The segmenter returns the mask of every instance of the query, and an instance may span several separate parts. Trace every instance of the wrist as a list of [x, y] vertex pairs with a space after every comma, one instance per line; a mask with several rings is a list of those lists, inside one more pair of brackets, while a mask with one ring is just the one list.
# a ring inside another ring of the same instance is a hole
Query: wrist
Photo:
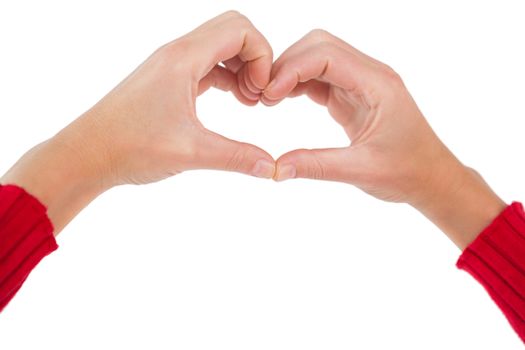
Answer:
[[462, 251], [505, 209], [506, 205], [475, 170], [465, 166], [451, 154], [449, 160], [445, 162], [438, 168], [433, 170], [432, 180], [427, 184], [426, 194], [420, 199], [409, 203], [424, 215], [443, 231]]
[[97, 137], [93, 134], [94, 129], [81, 117], [50, 139], [32, 148], [0, 179], [1, 184], [13, 184], [21, 187], [41, 201], [46, 206], [48, 215], [54, 226], [56, 235], [86, 206], [99, 195], [111, 187], [111, 182], [104, 164], [106, 158], [102, 152], [103, 148], [97, 146]]

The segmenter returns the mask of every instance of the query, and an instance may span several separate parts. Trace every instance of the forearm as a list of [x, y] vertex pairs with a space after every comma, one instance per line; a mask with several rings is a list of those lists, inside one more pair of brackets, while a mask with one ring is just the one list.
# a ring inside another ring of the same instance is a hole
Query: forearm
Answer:
[[56, 235], [86, 206], [95, 198], [110, 187], [103, 165], [106, 161], [106, 157], [100, 144], [100, 137], [91, 116], [86, 114], [76, 120], [53, 137], [32, 148], [0, 179], [1, 185], [13, 184], [21, 187], [41, 201], [48, 208], [48, 215], [54, 226], [54, 234]]
[[476, 171], [461, 164], [451, 153], [449, 158], [443, 162], [442, 166], [434, 168], [434, 180], [429, 184], [423, 199], [410, 203], [446, 234], [462, 251], [504, 210], [507, 205], [489, 186]]

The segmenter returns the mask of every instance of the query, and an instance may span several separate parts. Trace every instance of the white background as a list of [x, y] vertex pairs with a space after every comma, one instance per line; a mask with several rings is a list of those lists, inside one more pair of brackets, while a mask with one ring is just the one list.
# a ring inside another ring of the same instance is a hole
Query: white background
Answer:
[[[104, 194], [78, 216], [58, 237], [60, 248], [37, 267], [15, 299], [0, 316], [0, 349], [295, 349], [522, 349], [521, 343], [489, 296], [470, 276], [454, 267], [460, 251], [436, 228], [408, 205], [383, 203], [348, 185], [304, 180], [276, 183], [231, 173], [195, 170], [154, 185], [121, 187]], [[30, 146], [49, 137], [97, 101], [160, 45], [177, 37], [225, 10], [236, 9], [248, 16], [273, 45], [276, 56], [314, 27], [327, 29], [363, 51], [396, 68], [435, 130], [463, 162], [476, 168], [506, 201], [525, 200], [524, 134], [525, 24], [521, 1], [323, 1], [307, 3], [303, 1], [86, 1], [0, 1], [0, 169], [5, 172]], [[263, 147], [276, 157], [292, 148], [343, 146], [348, 142], [324, 109], [301, 97], [272, 108], [242, 106], [230, 95], [212, 90], [197, 101], [200, 118], [210, 129]]]

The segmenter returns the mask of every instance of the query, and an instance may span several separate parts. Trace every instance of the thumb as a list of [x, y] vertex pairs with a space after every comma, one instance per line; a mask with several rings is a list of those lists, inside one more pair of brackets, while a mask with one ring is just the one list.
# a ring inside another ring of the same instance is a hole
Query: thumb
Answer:
[[275, 171], [275, 161], [272, 156], [260, 148], [251, 144], [235, 141], [206, 129], [204, 135], [200, 138], [199, 145], [199, 150], [195, 165], [200, 168], [231, 171], [238, 172], [262, 178], [273, 178]]
[[311, 149], [313, 150], [300, 149], [289, 152], [283, 155], [277, 160], [276, 166], [276, 172], [274, 178], [277, 181], [283, 181], [292, 178], [305, 178], [343, 182], [352, 183], [356, 175], [358, 168], [356, 162], [351, 155], [352, 151], [348, 147], [345, 148]]

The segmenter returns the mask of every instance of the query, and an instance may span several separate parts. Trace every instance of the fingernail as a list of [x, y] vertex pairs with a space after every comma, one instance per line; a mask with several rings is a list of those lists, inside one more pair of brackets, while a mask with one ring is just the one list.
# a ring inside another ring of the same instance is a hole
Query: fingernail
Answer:
[[285, 164], [285, 165], [278, 167], [277, 172], [275, 176], [275, 180], [278, 181], [282, 181], [294, 178], [296, 177], [296, 169], [294, 165], [290, 164]]
[[273, 177], [275, 170], [275, 164], [265, 159], [259, 159], [255, 164], [252, 170], [252, 175], [258, 177], [263, 178], [267, 178], [269, 179]]

